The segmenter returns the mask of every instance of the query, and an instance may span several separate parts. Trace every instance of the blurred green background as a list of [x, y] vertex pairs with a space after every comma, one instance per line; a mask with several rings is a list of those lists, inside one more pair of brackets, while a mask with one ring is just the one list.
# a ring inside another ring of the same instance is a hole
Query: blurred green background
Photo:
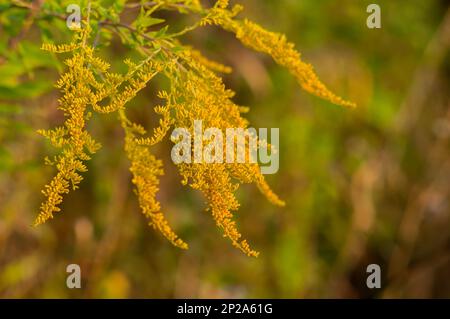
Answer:
[[[262, 197], [253, 185], [242, 187], [237, 194], [242, 206], [236, 217], [242, 234], [261, 253], [258, 259], [247, 257], [232, 247], [215, 226], [200, 194], [181, 185], [177, 171], [170, 159], [171, 142], [166, 141], [155, 150], [164, 159], [165, 171], [159, 195], [164, 212], [178, 234], [191, 245], [188, 251], [179, 251], [147, 225], [132, 191], [127, 159], [123, 151], [123, 135], [113, 116], [95, 117], [89, 129], [103, 147], [88, 165], [89, 170], [79, 190], [67, 196], [60, 214], [42, 227], [30, 227], [43, 198], [40, 191], [53, 174], [52, 168], [44, 166], [43, 158], [55, 151], [35, 131], [60, 124], [63, 115], [56, 109], [58, 93], [52, 86], [62, 65], [53, 57], [35, 48], [41, 40], [40, 31], [32, 27], [13, 53], [8, 51], [6, 29], [14, 27], [19, 14], [0, 14], [0, 52], [12, 63], [0, 63], [0, 297], [117, 298], [213, 298], [396, 297], [450, 297], [450, 93], [450, 19], [449, 2], [440, 0], [339, 0], [240, 0], [245, 7], [243, 15], [274, 31], [285, 33], [303, 54], [303, 58], [314, 65], [323, 82], [340, 95], [358, 103], [357, 111], [345, 110], [310, 96], [299, 88], [294, 78], [267, 57], [243, 48], [232, 35], [212, 27], [204, 28], [184, 37], [184, 41], [203, 51], [205, 55], [233, 67], [235, 73], [225, 76], [226, 85], [237, 92], [236, 103], [252, 107], [248, 117], [253, 127], [280, 127], [280, 171], [267, 178], [274, 189], [287, 203], [285, 208], [274, 207]], [[148, 128], [158, 120], [152, 110], [159, 83], [153, 83], [129, 107], [133, 116]], [[373, 263], [380, 264], [382, 272], [382, 288], [371, 290], [366, 287], [366, 266]], [[82, 271], [82, 290], [66, 288], [66, 265], [78, 263]], [[382, 8], [382, 29], [367, 29], [366, 6], [375, 2]], [[113, 41], [112, 48], [102, 51], [115, 64], [120, 64], [128, 52]], [[174, 23], [185, 24], [192, 20], [169, 15]]]

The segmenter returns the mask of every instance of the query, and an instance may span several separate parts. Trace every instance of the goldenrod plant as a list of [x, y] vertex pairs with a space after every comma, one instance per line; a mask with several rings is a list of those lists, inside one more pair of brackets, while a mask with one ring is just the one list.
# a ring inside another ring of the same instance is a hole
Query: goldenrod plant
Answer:
[[[124, 150], [129, 160], [132, 179], [140, 206], [150, 225], [159, 231], [175, 246], [184, 249], [189, 247], [171, 228], [156, 197], [163, 172], [162, 161], [153, 154], [152, 148], [168, 136], [173, 128], [182, 127], [194, 134], [194, 120], [201, 120], [204, 127], [213, 127], [225, 132], [227, 128], [248, 128], [249, 123], [241, 114], [247, 110], [233, 101], [235, 93], [226, 87], [218, 74], [232, 72], [231, 68], [209, 59], [181, 40], [184, 35], [204, 26], [216, 26], [232, 33], [245, 46], [253, 50], [267, 54], [278, 64], [288, 69], [305, 91], [334, 104], [351, 108], [356, 105], [332, 93], [318, 78], [311, 65], [303, 61], [300, 54], [284, 35], [268, 31], [258, 24], [247, 19], [240, 18], [243, 7], [239, 5], [230, 6], [228, 0], [220, 0], [209, 6], [203, 5], [199, 0], [109, 1], [98, 1], [79, 2], [82, 14], [80, 23], [69, 24], [73, 39], [71, 43], [43, 43], [42, 50], [66, 56], [64, 70], [55, 86], [61, 93], [58, 104], [65, 117], [64, 123], [56, 128], [38, 131], [60, 150], [58, 155], [46, 159], [46, 163], [55, 167], [56, 174], [43, 190], [45, 198], [34, 224], [39, 225], [54, 217], [55, 213], [59, 212], [64, 195], [78, 188], [87, 169], [86, 162], [102, 147], [87, 130], [88, 122], [93, 120], [93, 114], [114, 114], [124, 133]], [[234, 246], [247, 255], [255, 257], [259, 255], [241, 235], [234, 220], [234, 213], [240, 208], [235, 193], [241, 184], [253, 182], [270, 202], [278, 206], [286, 205], [270, 188], [256, 163], [225, 163], [183, 162], [177, 164], [182, 183], [202, 192], [208, 204], [208, 208], [217, 225]], [[168, 90], [160, 90], [158, 97], [164, 102], [154, 107], [155, 113], [160, 117], [158, 126], [149, 134], [145, 128], [127, 118], [127, 109], [133, 105], [133, 99], [156, 75], [165, 77], [170, 84]], [[125, 56], [126, 73], [114, 72], [106, 60], [100, 57], [101, 49], [109, 45], [115, 36], [119, 38], [122, 44], [138, 53], [142, 57], [139, 61]], [[22, 0], [13, 0], [10, 5], [34, 13], [36, 19], [57, 19], [67, 21], [66, 1], [39, 2], [39, 8]], [[160, 11], [172, 11], [184, 15], [190, 15], [196, 19], [194, 24], [178, 31], [171, 31], [168, 22], [156, 17]], [[123, 22], [120, 14], [130, 9], [139, 10], [134, 21]]]

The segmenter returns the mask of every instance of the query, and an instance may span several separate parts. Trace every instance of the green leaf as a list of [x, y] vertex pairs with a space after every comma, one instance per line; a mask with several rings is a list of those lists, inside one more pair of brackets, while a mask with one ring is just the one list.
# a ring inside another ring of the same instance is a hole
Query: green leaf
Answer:
[[141, 22], [143, 26], [144, 27], [146, 28], [155, 25], [160, 24], [165, 22], [165, 19], [162, 19], [150, 17], [145, 17]]
[[165, 36], [168, 30], [168, 25], [166, 25], [166, 26], [162, 28], [155, 33], [154, 33], [153, 37], [156, 38], [160, 38]]
[[136, 29], [140, 30], [144, 30], [149, 27], [152, 26], [165, 22], [165, 20], [164, 19], [154, 18], [150, 16], [148, 12], [145, 11], [143, 7], [141, 7], [140, 13], [136, 20], [132, 24]]

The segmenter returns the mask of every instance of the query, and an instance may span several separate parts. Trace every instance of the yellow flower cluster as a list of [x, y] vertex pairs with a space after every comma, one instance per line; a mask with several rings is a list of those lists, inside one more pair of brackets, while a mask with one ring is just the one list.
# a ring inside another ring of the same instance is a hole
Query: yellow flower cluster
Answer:
[[[160, 209], [160, 204], [156, 199], [156, 194], [159, 190], [159, 177], [163, 175], [162, 162], [151, 154], [147, 146], [142, 145], [136, 137], [136, 135], [142, 135], [146, 134], [145, 129], [139, 125], [133, 124], [126, 118], [123, 109], [119, 113], [123, 127], [125, 131], [125, 150], [131, 163], [130, 170], [133, 176], [132, 182], [136, 187], [136, 193], [138, 196], [140, 206], [144, 215], [150, 219], [150, 225], [157, 229], [174, 245], [183, 249], [187, 249], [188, 245], [183, 241], [172, 231]], [[159, 130], [156, 135], [160, 134]]]
[[70, 52], [78, 48], [78, 44], [73, 43], [69, 44], [53, 45], [55, 44], [48, 43], [44, 43], [41, 48], [43, 50], [55, 53], [61, 53]]
[[[66, 117], [65, 125], [52, 130], [42, 130], [38, 132], [48, 138], [55, 147], [62, 148], [62, 152], [51, 160], [47, 159], [47, 163], [56, 166], [58, 173], [44, 189], [42, 193], [46, 196], [46, 200], [41, 206], [40, 213], [33, 224], [38, 225], [53, 217], [53, 213], [60, 211], [59, 205], [62, 201], [62, 195], [69, 192], [70, 187], [75, 190], [83, 179], [80, 173], [86, 171], [86, 167], [82, 162], [90, 159], [90, 155], [96, 152], [101, 147], [93, 139], [85, 129], [86, 121], [90, 116], [87, 110], [92, 94], [92, 86], [96, 82], [91, 69], [87, 66], [92, 56], [92, 51], [79, 49], [67, 63], [69, 69], [55, 85], [65, 94], [59, 100], [59, 109], [63, 111]], [[65, 46], [44, 45], [43, 49], [58, 53], [78, 49], [80, 45], [73, 44]]]
[[192, 50], [186, 51], [186, 55], [194, 60], [198, 63], [202, 65], [215, 72], [228, 74], [232, 72], [232, 68], [230, 67], [211, 60], [202, 55], [199, 51], [191, 49]]
[[162, 141], [167, 134], [171, 127], [173, 123], [173, 121], [170, 114], [172, 106], [170, 103], [170, 99], [169, 94], [165, 91], [161, 91], [158, 93], [158, 97], [166, 100], [167, 104], [166, 106], [161, 106], [159, 105], [154, 108], [156, 114], [157, 113], [163, 117], [159, 120], [159, 126], [154, 129], [151, 138], [138, 138], [136, 141], [137, 144], [142, 145], [152, 146]]
[[[200, 190], [206, 197], [210, 211], [217, 224], [224, 232], [224, 236], [229, 238], [234, 246], [240, 249], [249, 256], [257, 256], [258, 252], [252, 250], [246, 240], [241, 239], [241, 235], [237, 229], [236, 223], [233, 219], [233, 212], [237, 210], [239, 206], [234, 194], [241, 183], [253, 183], [257, 184], [262, 193], [273, 203], [281, 206], [285, 204], [272, 191], [265, 181], [257, 164], [252, 164], [247, 161], [244, 163], [215, 163], [211, 164], [201, 163], [182, 163], [178, 165], [183, 179], [183, 184], [188, 184], [194, 189]], [[241, 115], [241, 108], [230, 100], [234, 95], [233, 91], [226, 89], [221, 79], [208, 69], [208, 65], [203, 65], [194, 61], [190, 61], [191, 69], [184, 74], [171, 74], [172, 84], [171, 97], [173, 101], [175, 126], [187, 128], [192, 136], [194, 135], [194, 124], [193, 119], [201, 119], [204, 126], [218, 128], [225, 134], [227, 128], [248, 128], [248, 123]], [[224, 145], [222, 158], [226, 158], [226, 149]], [[247, 138], [246, 142], [247, 146], [249, 142]]]
[[[234, 92], [226, 88], [215, 72], [230, 73], [231, 68], [205, 58], [201, 53], [179, 43], [177, 39], [166, 36], [161, 39], [148, 36], [142, 37], [152, 45], [143, 45], [137, 38], [140, 34], [133, 34], [132, 47], [138, 47], [138, 51], [145, 54], [146, 58], [137, 64], [125, 59], [129, 71], [124, 74], [109, 73], [110, 64], [95, 56], [93, 47], [87, 44], [91, 29], [87, 23], [84, 28], [77, 30], [73, 43], [65, 45], [43, 44], [42, 49], [56, 53], [72, 53], [71, 57], [64, 61], [68, 69], [55, 84], [62, 94], [58, 108], [63, 111], [66, 118], [62, 126], [39, 132], [62, 151], [52, 159], [46, 159], [47, 163], [56, 167], [58, 173], [42, 191], [46, 198], [34, 225], [42, 224], [60, 210], [59, 206], [70, 188], [76, 189], [82, 180], [81, 173], [86, 171], [85, 163], [100, 147], [86, 130], [86, 123], [91, 117], [91, 112], [104, 113], [117, 113], [125, 135], [125, 151], [131, 163], [132, 179], [142, 212], [149, 220], [149, 224], [160, 232], [175, 246], [186, 249], [188, 245], [173, 232], [163, 214], [156, 196], [159, 189], [159, 179], [163, 175], [162, 162], [151, 153], [150, 148], [163, 140], [173, 126], [188, 129], [191, 135], [195, 135], [194, 120], [201, 120], [205, 127], [218, 129], [224, 134], [228, 128], [246, 129], [249, 123], [241, 115], [247, 109], [233, 103]], [[228, 0], [219, 0], [211, 9], [204, 9], [198, 0], [159, 0], [146, 4], [154, 10], [158, 8], [175, 9], [182, 13], [191, 12], [201, 13], [203, 17], [196, 26], [185, 29], [190, 30], [198, 26], [212, 24], [234, 33], [243, 44], [257, 51], [269, 54], [279, 64], [285, 67], [295, 76], [302, 87], [310, 93], [339, 105], [354, 106], [331, 92], [320, 82], [311, 65], [304, 63], [292, 44], [287, 41], [284, 35], [270, 32], [250, 21], [234, 19], [243, 8], [237, 5], [230, 9]], [[177, 164], [182, 183], [202, 192], [208, 203], [208, 207], [217, 225], [234, 246], [250, 256], [258, 256], [239, 232], [233, 216], [240, 206], [234, 194], [242, 183], [254, 183], [268, 200], [275, 205], [283, 206], [284, 202], [273, 192], [261, 173], [259, 165], [249, 161], [251, 150], [248, 150], [245, 163], [212, 163], [198, 162]], [[159, 126], [155, 128], [149, 138], [143, 127], [128, 120], [125, 107], [147, 84], [157, 74], [163, 74], [170, 80], [170, 90], [159, 92], [158, 96], [165, 101], [165, 105], [155, 107], [156, 113], [160, 115]], [[248, 135], [245, 139], [246, 148], [271, 147], [267, 142]], [[223, 145], [222, 158], [226, 157], [229, 150]], [[133, 30], [132, 26], [124, 26], [128, 31]], [[117, 24], [115, 31], [124, 24]], [[233, 151], [236, 157], [237, 146]]]

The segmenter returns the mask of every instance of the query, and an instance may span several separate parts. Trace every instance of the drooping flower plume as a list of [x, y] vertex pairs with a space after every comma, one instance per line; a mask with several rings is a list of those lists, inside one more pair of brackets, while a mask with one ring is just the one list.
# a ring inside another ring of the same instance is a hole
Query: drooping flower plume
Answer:
[[[219, 0], [212, 8], [205, 8], [196, 0], [173, 1], [160, 0], [141, 5], [141, 14], [132, 25], [121, 23], [117, 16], [105, 17], [105, 13], [93, 6], [90, 18], [75, 35], [72, 43], [59, 45], [43, 44], [42, 49], [55, 53], [72, 55], [64, 61], [67, 69], [55, 84], [62, 94], [58, 108], [64, 112], [65, 120], [63, 125], [50, 130], [39, 131], [61, 152], [52, 159], [47, 159], [47, 163], [55, 166], [57, 174], [42, 191], [46, 198], [34, 225], [42, 224], [59, 211], [65, 194], [79, 187], [87, 162], [101, 146], [91, 137], [86, 128], [93, 112], [101, 114], [112, 113], [117, 115], [118, 122], [124, 132], [124, 150], [129, 160], [132, 179], [141, 209], [151, 226], [160, 232], [175, 246], [185, 249], [189, 246], [172, 230], [156, 197], [160, 179], [163, 174], [162, 163], [152, 152], [152, 147], [168, 138], [170, 130], [177, 127], [185, 128], [194, 135], [194, 120], [201, 120], [204, 126], [217, 128], [224, 133], [229, 128], [248, 128], [249, 123], [243, 116], [244, 108], [233, 102], [234, 92], [226, 87], [217, 73], [230, 73], [231, 68], [206, 58], [198, 51], [181, 43], [179, 36], [205, 25], [215, 25], [233, 33], [246, 46], [256, 51], [270, 55], [276, 63], [288, 69], [305, 91], [338, 105], [353, 107], [353, 103], [344, 100], [327, 89], [314, 72], [312, 66], [302, 61], [300, 55], [284, 35], [270, 32], [253, 22], [236, 18], [243, 7], [237, 6], [230, 8], [227, 0]], [[285, 203], [274, 193], [266, 182], [258, 164], [247, 161], [243, 163], [212, 163], [197, 162], [177, 164], [183, 184], [202, 192], [208, 204], [208, 209], [217, 225], [234, 246], [249, 256], [259, 255], [240, 234], [233, 214], [240, 208], [235, 193], [241, 184], [253, 183], [270, 202], [282, 207]], [[133, 98], [158, 74], [165, 76], [170, 83], [170, 89], [159, 92], [158, 97], [164, 102], [154, 108], [159, 118], [159, 125], [148, 134], [147, 129], [127, 119], [127, 108], [133, 104]], [[98, 29], [99, 25], [119, 37], [123, 43], [139, 52], [143, 57], [142, 61], [136, 62], [125, 59], [128, 71], [123, 74], [110, 72], [110, 64], [97, 56]], [[175, 10], [182, 14], [200, 14], [200, 19], [196, 24], [172, 35], [163, 27], [158, 31], [147, 32], [147, 27], [155, 24], [152, 14], [159, 10]], [[92, 34], [97, 27], [97, 37], [92, 41]], [[225, 158], [227, 150], [224, 146], [222, 154]], [[245, 143], [250, 144], [249, 138]]]

